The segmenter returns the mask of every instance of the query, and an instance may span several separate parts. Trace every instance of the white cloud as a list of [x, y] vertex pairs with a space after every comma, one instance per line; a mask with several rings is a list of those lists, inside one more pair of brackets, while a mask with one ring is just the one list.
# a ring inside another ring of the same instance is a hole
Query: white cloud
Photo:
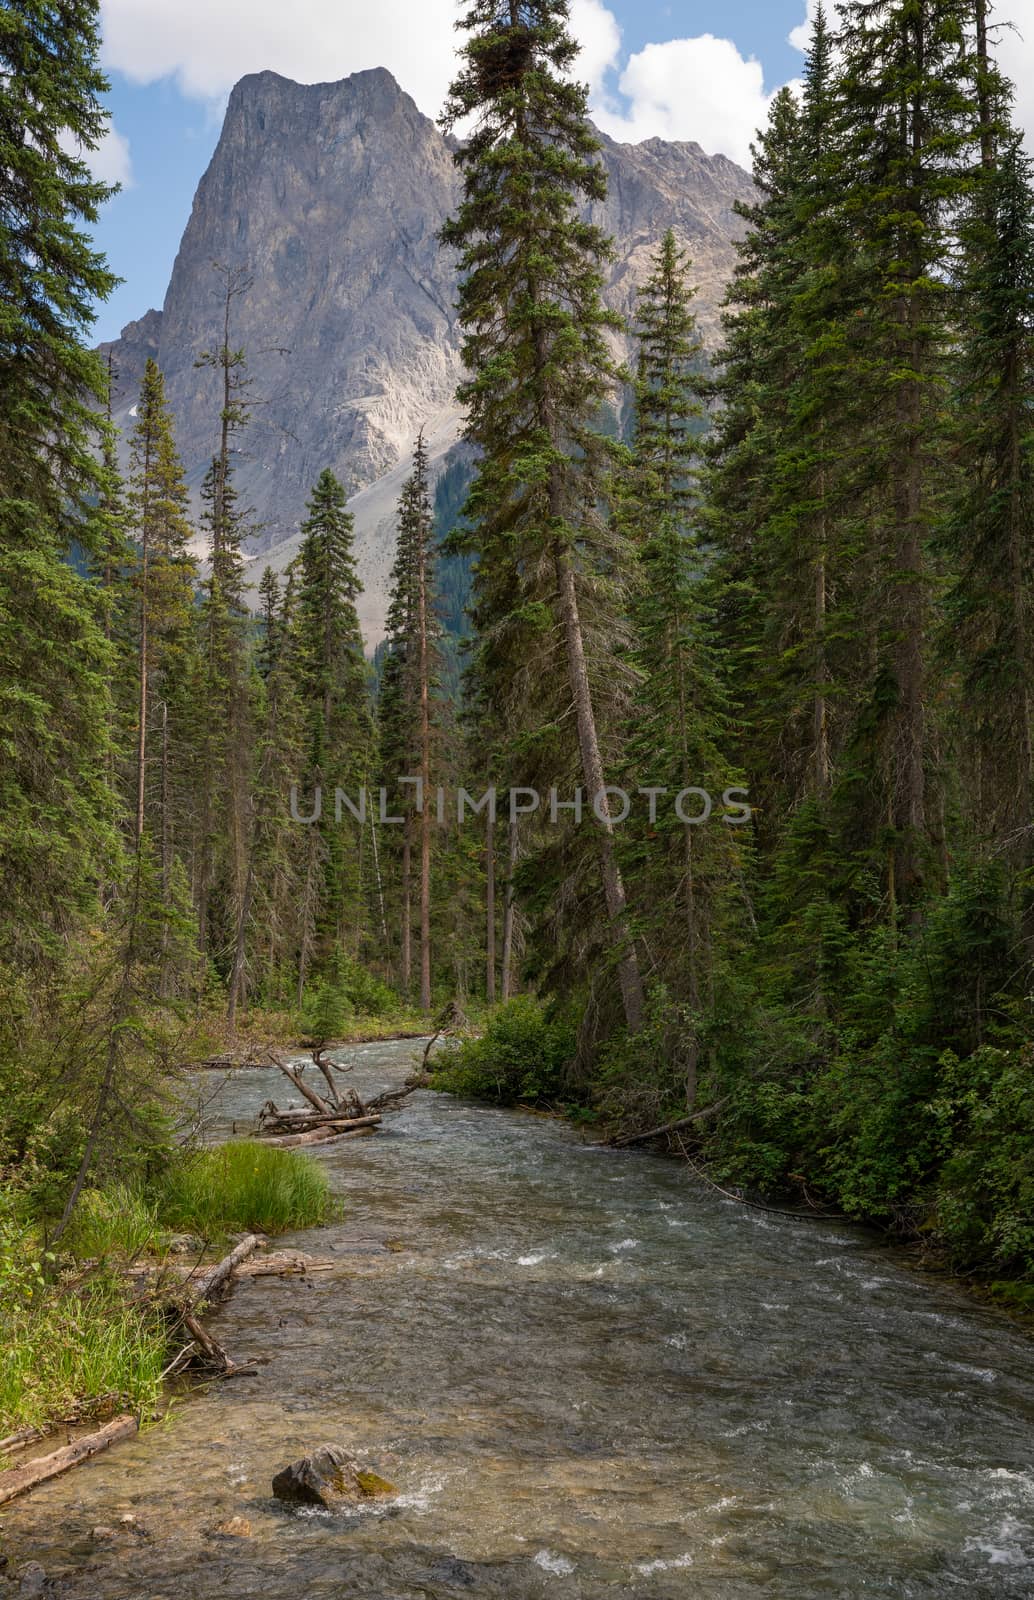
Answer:
[[602, 128], [617, 139], [635, 142], [651, 137], [698, 142], [708, 153], [722, 152], [746, 167], [750, 165], [750, 146], [767, 117], [772, 96], [765, 91], [763, 70], [759, 61], [742, 57], [733, 42], [709, 34], [650, 45], [630, 58], [620, 78], [618, 87], [631, 104], [624, 114], [594, 104], [594, 115]]
[[575, 64], [574, 72], [579, 81], [588, 82], [593, 98], [606, 98], [605, 80], [609, 72], [618, 65], [621, 45], [621, 29], [613, 13], [606, 9], [601, 0], [571, 0], [570, 16], [572, 31], [581, 45], [581, 52]]
[[133, 176], [129, 141], [110, 123], [97, 148], [93, 150], [84, 148], [68, 134], [61, 138], [62, 147], [70, 154], [74, 153], [82, 158], [94, 179], [109, 185], [119, 184], [124, 188], [133, 187]]
[[387, 67], [427, 114], [437, 114], [454, 70], [456, 0], [353, 0], [166, 0], [102, 0], [101, 10], [104, 64], [142, 85], [173, 75], [185, 95], [216, 102], [246, 73], [270, 69], [305, 83], [331, 81], [374, 66]]
[[1034, 15], [1029, 0], [1003, 0], [993, 7], [992, 22], [996, 24], [1012, 24], [996, 30], [997, 44], [996, 54], [1000, 66], [1012, 80], [1016, 89], [1016, 119], [1025, 132], [1028, 151], [1034, 152]]
[[789, 36], [789, 43], [802, 52], [807, 50], [810, 42], [812, 25], [815, 19], [818, 9], [818, 0], [807, 0], [806, 16], [802, 23], [793, 29]]
[[[288, 0], [123, 0], [101, 0], [104, 65], [143, 85], [172, 76], [184, 93], [220, 110], [228, 90], [245, 73], [271, 69], [302, 82], [331, 81], [374, 66], [386, 66], [429, 116], [438, 112], [455, 69], [457, 0]], [[746, 164], [750, 142], [768, 113], [761, 63], [743, 57], [730, 41], [709, 35], [648, 45], [621, 66], [621, 29], [605, 0], [572, 0], [572, 28], [583, 47], [574, 72], [590, 84], [593, 116], [614, 137], [634, 141], [653, 136], [697, 141], [709, 152], [720, 151]]]

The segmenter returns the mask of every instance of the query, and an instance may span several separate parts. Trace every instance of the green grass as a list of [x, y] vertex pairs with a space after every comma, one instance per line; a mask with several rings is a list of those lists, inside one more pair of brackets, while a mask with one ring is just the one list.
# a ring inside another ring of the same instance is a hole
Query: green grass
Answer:
[[243, 1140], [187, 1154], [173, 1164], [163, 1179], [156, 1209], [165, 1226], [213, 1238], [233, 1232], [255, 1230], [270, 1234], [321, 1224], [334, 1215], [335, 1203], [323, 1166], [304, 1154]]
[[[253, 1230], [271, 1234], [322, 1223], [337, 1209], [323, 1167], [303, 1153], [239, 1141], [218, 1148], [181, 1153], [150, 1189], [121, 1184], [84, 1193], [62, 1244], [62, 1261], [44, 1256], [38, 1226], [16, 1212], [11, 1199], [0, 1192], [0, 1329], [4, 1347], [0, 1371], [0, 1438], [25, 1428], [42, 1428], [97, 1400], [151, 1414], [161, 1396], [160, 1376], [169, 1360], [168, 1327], [159, 1308], [135, 1301], [121, 1267], [144, 1254], [164, 1255], [171, 1231], [199, 1234], [219, 1249], [228, 1233]], [[94, 1263], [88, 1278], [68, 1261]]]
[[147, 1413], [155, 1409], [161, 1390], [160, 1378], [167, 1361], [167, 1331], [159, 1314], [128, 1303], [122, 1283], [101, 1278], [72, 1288], [57, 1286], [23, 1304], [3, 1306], [4, 1358], [0, 1368], [0, 1437], [25, 1428], [42, 1427], [92, 1402], [110, 1399], [112, 1411], [122, 1407]]
[[65, 1241], [66, 1248], [78, 1260], [105, 1260], [112, 1257], [131, 1262], [146, 1253], [163, 1253], [167, 1242], [167, 1232], [159, 1224], [157, 1205], [137, 1188], [124, 1183], [116, 1183], [104, 1191], [86, 1190], [81, 1197]]

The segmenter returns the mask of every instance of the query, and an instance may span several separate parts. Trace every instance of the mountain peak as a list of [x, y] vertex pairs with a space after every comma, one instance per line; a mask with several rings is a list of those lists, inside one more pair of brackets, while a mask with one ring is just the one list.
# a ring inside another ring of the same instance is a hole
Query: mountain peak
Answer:
[[[196, 366], [197, 354], [220, 342], [225, 284], [213, 263], [243, 268], [252, 286], [233, 305], [232, 343], [246, 350], [258, 406], [237, 462], [240, 492], [263, 526], [256, 542], [278, 568], [294, 553], [308, 495], [322, 468], [331, 467], [354, 499], [366, 635], [375, 640], [382, 628], [394, 539], [393, 508], [416, 433], [425, 427], [436, 465], [446, 458], [463, 425], [454, 397], [462, 372], [455, 257], [439, 245], [439, 229], [458, 204], [460, 182], [450, 143], [385, 68], [374, 68], [328, 83], [300, 84], [269, 70], [241, 78], [231, 96], [219, 145], [199, 187], [160, 317], [155, 312], [128, 327], [113, 351], [122, 374], [117, 419], [125, 424], [145, 359], [158, 348], [190, 483], [196, 492], [218, 442], [221, 397], [213, 374]], [[734, 204], [752, 192], [748, 175], [690, 145], [626, 145], [604, 140], [609, 198], [593, 207], [593, 217], [615, 240], [617, 255], [604, 290], [609, 306], [630, 316], [659, 242], [669, 225], [693, 256], [701, 330], [708, 343], [717, 339], [720, 302], [736, 261], [732, 241], [741, 228]]]

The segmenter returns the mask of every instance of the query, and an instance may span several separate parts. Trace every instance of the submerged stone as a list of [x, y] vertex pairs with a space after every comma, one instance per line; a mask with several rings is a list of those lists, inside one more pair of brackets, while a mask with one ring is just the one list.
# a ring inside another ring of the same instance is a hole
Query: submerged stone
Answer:
[[343, 1448], [333, 1445], [324, 1445], [310, 1455], [285, 1467], [273, 1478], [272, 1487], [274, 1496], [288, 1504], [313, 1505], [331, 1509], [349, 1507], [371, 1498], [393, 1495], [396, 1491], [393, 1485], [375, 1473], [361, 1466]]
[[239, 1516], [235, 1516], [220, 1523], [210, 1530], [211, 1536], [221, 1538], [250, 1538], [252, 1531], [250, 1522], [246, 1518]]

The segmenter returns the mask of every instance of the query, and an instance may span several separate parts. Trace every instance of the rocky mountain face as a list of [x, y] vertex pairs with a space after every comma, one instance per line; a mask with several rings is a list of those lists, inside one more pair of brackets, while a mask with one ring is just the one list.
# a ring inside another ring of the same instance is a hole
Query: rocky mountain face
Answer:
[[[297, 531], [311, 486], [325, 465], [334, 469], [353, 497], [360, 569], [366, 588], [362, 610], [368, 643], [381, 636], [394, 540], [393, 509], [418, 429], [424, 427], [434, 463], [443, 461], [462, 429], [453, 394], [461, 373], [454, 259], [437, 243], [437, 232], [459, 194], [451, 144], [385, 69], [377, 69], [331, 84], [302, 86], [270, 72], [245, 77], [231, 95], [219, 144], [197, 192], [162, 311], [149, 311], [109, 346], [117, 367], [116, 420], [127, 430], [147, 355], [155, 355], [165, 372], [181, 450], [195, 491], [217, 445], [220, 397], [213, 373], [196, 365], [198, 354], [221, 344], [225, 268], [245, 272], [251, 288], [234, 300], [231, 345], [247, 349], [255, 406], [237, 466], [243, 499], [260, 521], [253, 566], [283, 568], [298, 550]], [[709, 344], [718, 336], [718, 307], [735, 262], [733, 243], [741, 228], [732, 206], [753, 191], [749, 177], [725, 157], [707, 157], [697, 145], [653, 140], [634, 146], [603, 140], [610, 194], [593, 215], [614, 237], [618, 252], [606, 288], [607, 303], [628, 314], [658, 241], [669, 225], [693, 257], [701, 330]]]

